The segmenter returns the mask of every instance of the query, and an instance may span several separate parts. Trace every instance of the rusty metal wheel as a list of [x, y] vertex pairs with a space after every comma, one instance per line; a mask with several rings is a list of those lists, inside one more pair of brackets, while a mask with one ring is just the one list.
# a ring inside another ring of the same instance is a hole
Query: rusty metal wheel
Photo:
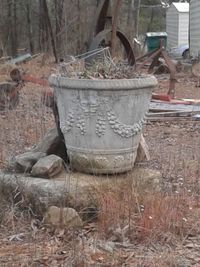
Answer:
[[[118, 30], [116, 33], [116, 34], [122, 45], [125, 51], [127, 60], [130, 66], [131, 64], [131, 66], [135, 65], [135, 61], [136, 62], [132, 47], [129, 41], [126, 37], [122, 32]], [[112, 30], [111, 29], [107, 29], [100, 32], [99, 32], [93, 40], [89, 48], [89, 51], [94, 51], [99, 48], [102, 47], [106, 46], [110, 46], [110, 43], [107, 43], [106, 40], [108, 35], [111, 34]], [[95, 55], [92, 55], [86, 59], [86, 63], [91, 63], [94, 59], [95, 61]]]

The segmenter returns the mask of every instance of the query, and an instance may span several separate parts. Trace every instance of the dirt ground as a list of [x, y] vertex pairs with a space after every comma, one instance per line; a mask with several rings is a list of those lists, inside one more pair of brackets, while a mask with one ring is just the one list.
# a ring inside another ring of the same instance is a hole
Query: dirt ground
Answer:
[[[10, 206], [2, 200], [2, 209], [0, 219], [0, 266], [79, 266], [100, 266], [104, 267], [113, 266], [163, 267], [168, 266], [181, 267], [200, 266], [200, 256], [199, 252], [200, 244], [199, 217], [200, 212], [199, 205], [200, 188], [199, 179], [200, 145], [200, 121], [192, 121], [188, 118], [183, 121], [167, 121], [147, 122], [143, 132], [150, 150], [151, 160], [147, 163], [143, 163], [143, 167], [149, 167], [160, 171], [163, 178], [163, 191], [174, 196], [181, 195], [177, 202], [183, 197], [185, 202], [187, 198], [190, 211], [182, 219], [187, 225], [187, 230], [180, 234], [175, 234], [169, 231], [163, 232], [162, 238], [156, 238], [152, 235], [147, 239], [140, 241], [137, 237], [131, 241], [116, 241], [113, 247], [112, 239], [100, 238], [98, 228], [98, 221], [86, 223], [83, 229], [69, 232], [58, 229], [53, 231], [44, 227], [27, 205], [23, 212], [14, 202]], [[51, 128], [55, 125], [51, 109], [44, 106], [41, 102], [41, 86], [30, 84], [26, 84], [20, 92], [20, 102], [16, 109], [0, 112], [0, 123], [1, 127], [0, 140], [0, 167], [4, 168], [12, 156], [23, 152], [36, 144], [41, 137]], [[178, 76], [178, 82], [176, 86], [176, 97], [200, 99], [200, 87], [196, 87], [197, 80], [189, 73], [180, 72]], [[42, 69], [42, 77], [46, 77], [55, 69], [52, 62], [49, 67], [42, 67], [41, 62], [35, 62], [34, 74], [38, 74], [38, 69]], [[168, 81], [161, 74], [156, 92], [166, 93], [168, 88]], [[31, 72], [32, 63], [28, 63], [22, 67]], [[151, 215], [147, 216], [151, 221]], [[103, 246], [99, 240], [103, 240]]]

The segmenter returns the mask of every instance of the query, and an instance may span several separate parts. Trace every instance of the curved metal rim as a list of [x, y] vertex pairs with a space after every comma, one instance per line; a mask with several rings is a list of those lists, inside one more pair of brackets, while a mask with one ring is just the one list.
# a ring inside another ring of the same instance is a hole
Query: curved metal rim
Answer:
[[[130, 65], [133, 66], [135, 63], [136, 62], [132, 47], [129, 41], [126, 37], [121, 31], [117, 30], [116, 34], [119, 39], [124, 47], [124, 48], [126, 52], [127, 58]], [[111, 29], [107, 29], [98, 33], [93, 40], [89, 48], [89, 51], [91, 51], [97, 48], [103, 39], [105, 39], [106, 35], [110, 34], [112, 31]], [[86, 62], [88, 62], [92, 61], [93, 58], [91, 57], [87, 59]]]

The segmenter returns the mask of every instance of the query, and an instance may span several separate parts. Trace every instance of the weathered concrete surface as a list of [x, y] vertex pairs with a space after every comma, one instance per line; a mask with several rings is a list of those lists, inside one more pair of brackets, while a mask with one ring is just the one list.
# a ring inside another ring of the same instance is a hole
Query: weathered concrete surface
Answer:
[[59, 157], [55, 155], [52, 154], [38, 160], [36, 164], [32, 167], [31, 174], [32, 176], [44, 178], [51, 178], [57, 175], [63, 171], [64, 171], [64, 169], [63, 160]]
[[86, 209], [89, 207], [96, 207], [99, 192], [107, 188], [120, 188], [127, 183], [130, 188], [135, 188], [135, 191], [139, 194], [155, 193], [161, 190], [162, 177], [159, 171], [135, 167], [133, 171], [125, 174], [108, 176], [96, 176], [78, 173], [66, 173], [64, 172], [57, 177], [50, 180], [48, 179], [36, 178], [20, 175], [0, 173], [0, 187], [1, 193], [7, 196], [10, 194], [16, 195], [16, 192], [20, 192], [27, 201], [31, 203], [36, 210], [43, 213], [48, 207], [53, 206], [73, 207], [77, 210]]
[[155, 77], [149, 75], [131, 79], [109, 79], [105, 80], [77, 79], [68, 79], [68, 77], [61, 77], [57, 75], [51, 75], [49, 78], [49, 84], [54, 87], [60, 122], [60, 127], [64, 136], [70, 162], [72, 169], [83, 173], [102, 174], [114, 174], [132, 170], [135, 160], [142, 130], [151, 96], [152, 89], [157, 85], [157, 81]]

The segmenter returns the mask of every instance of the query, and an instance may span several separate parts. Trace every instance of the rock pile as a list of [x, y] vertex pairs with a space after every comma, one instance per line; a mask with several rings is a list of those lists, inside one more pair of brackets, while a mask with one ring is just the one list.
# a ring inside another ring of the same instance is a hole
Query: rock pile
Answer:
[[16, 172], [27, 173], [34, 177], [48, 178], [52, 178], [63, 171], [64, 171], [64, 163], [67, 159], [67, 155], [65, 145], [56, 128], [51, 130], [47, 133], [42, 141], [34, 148], [30, 151], [24, 153], [20, 155], [16, 156], [12, 162], [10, 167], [16, 171]]
[[[64, 171], [65, 167], [68, 162], [67, 150], [65, 145], [65, 141], [64, 141], [56, 128], [50, 130], [38, 144], [38, 145], [29, 151], [15, 157], [8, 168], [20, 173], [28, 174], [34, 177], [47, 178], [52, 178]], [[149, 154], [148, 147], [143, 136], [141, 138], [138, 148], [136, 160], [136, 164], [144, 161], [148, 161], [150, 158]]]

